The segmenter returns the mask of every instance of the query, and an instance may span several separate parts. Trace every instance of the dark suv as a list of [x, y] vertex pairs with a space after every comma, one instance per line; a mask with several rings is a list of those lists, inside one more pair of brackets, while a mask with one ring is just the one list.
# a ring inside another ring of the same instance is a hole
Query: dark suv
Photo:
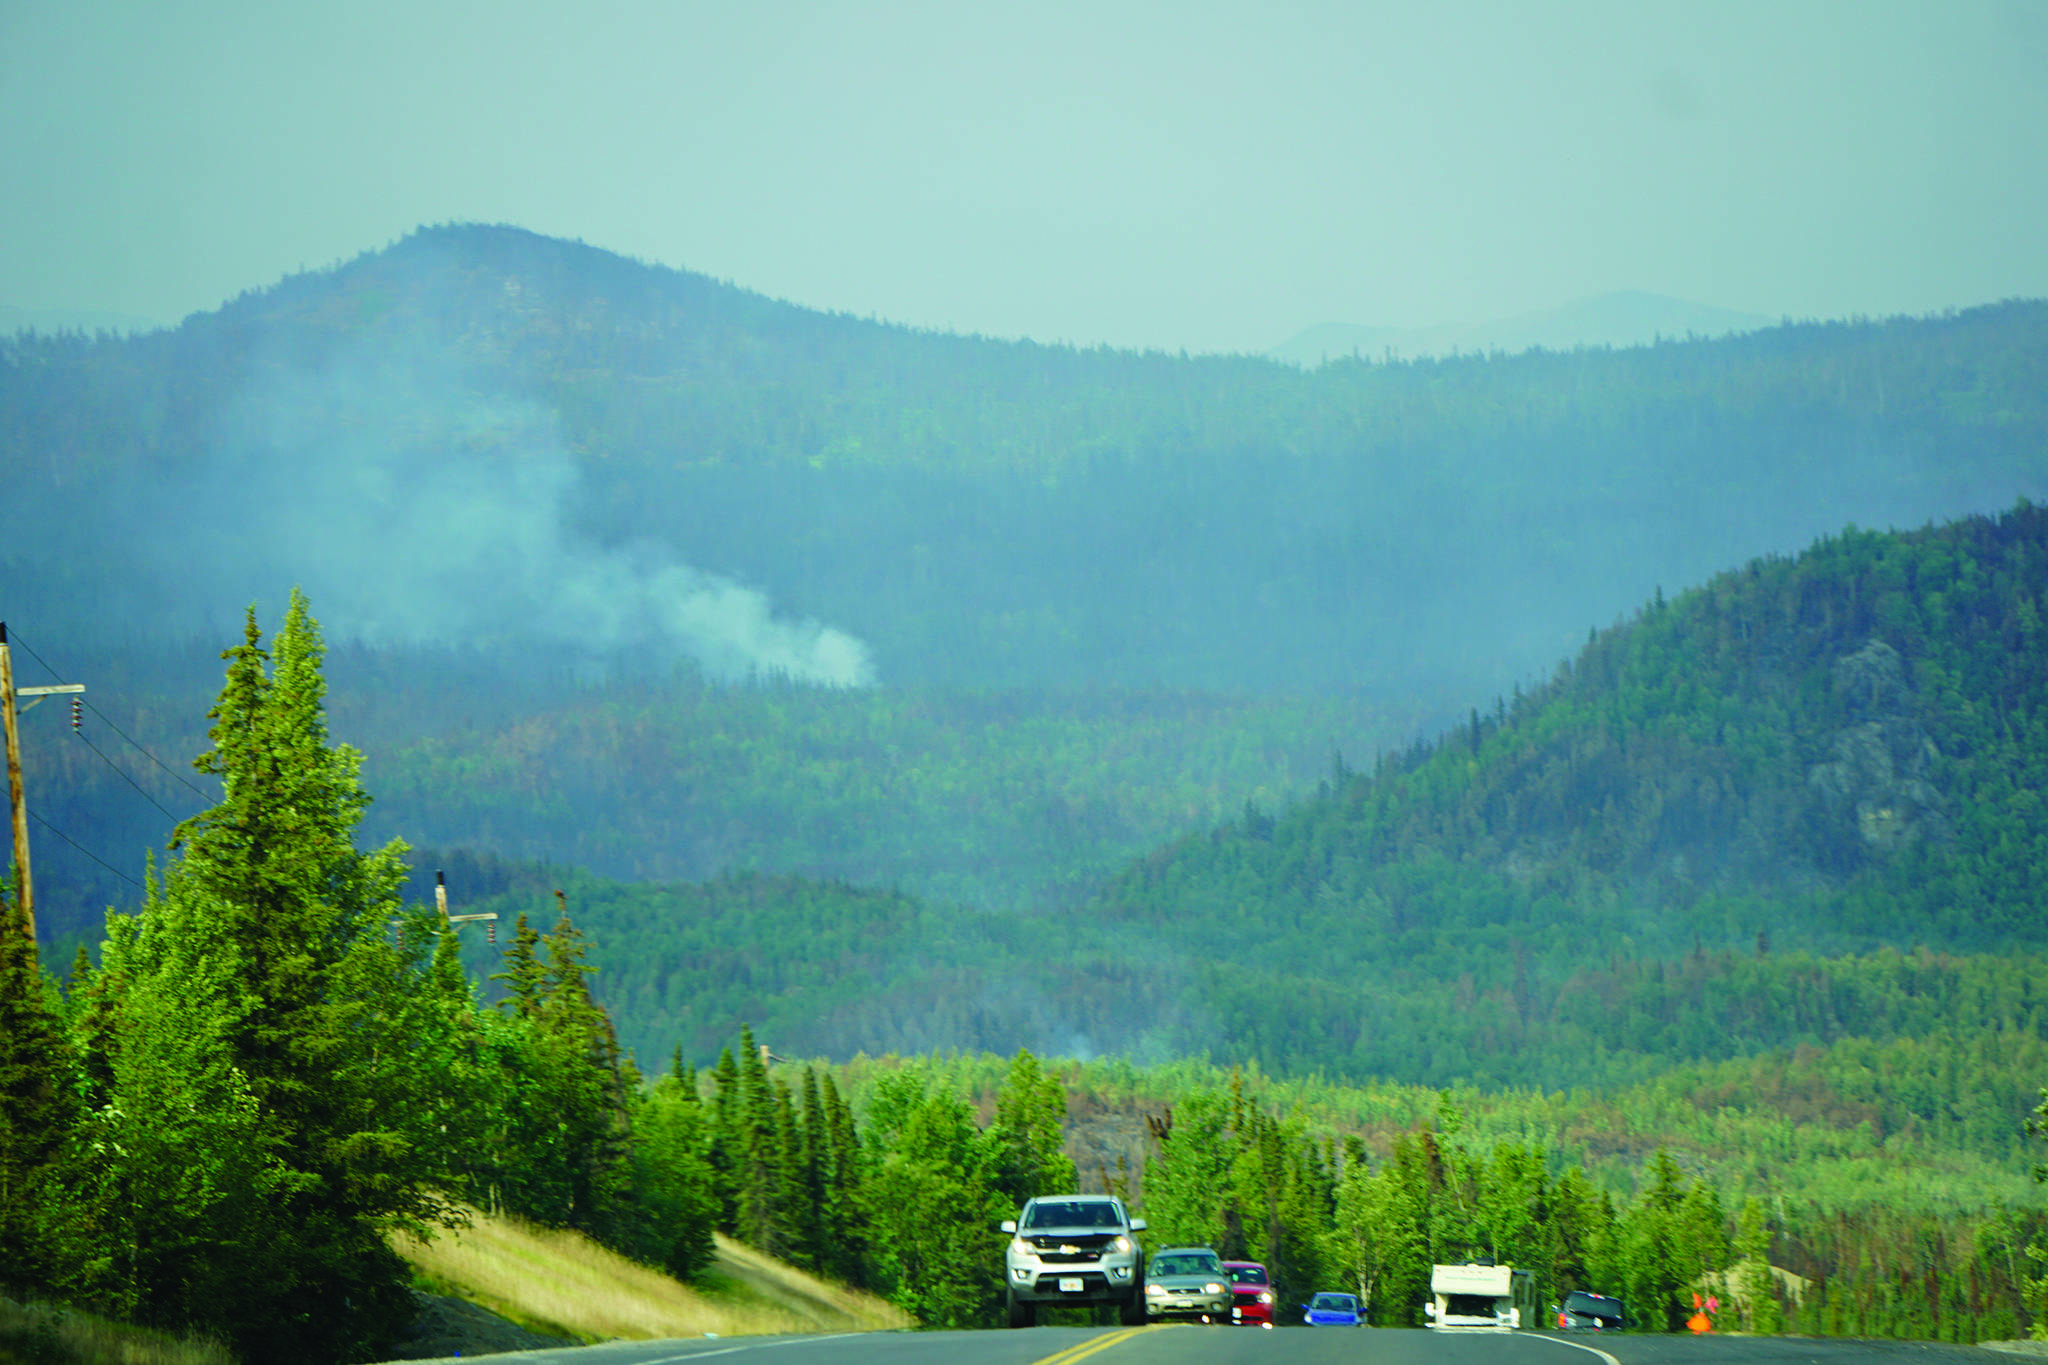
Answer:
[[1593, 1330], [1614, 1331], [1623, 1329], [1627, 1323], [1622, 1301], [1617, 1298], [1581, 1290], [1568, 1293], [1557, 1314], [1559, 1330]]
[[1120, 1200], [1110, 1196], [1067, 1195], [1034, 1198], [1026, 1203], [1015, 1220], [1003, 1220], [999, 1229], [1012, 1235], [1003, 1255], [1008, 1326], [1019, 1327], [1034, 1325], [1039, 1306], [1117, 1305], [1122, 1322], [1139, 1326], [1146, 1321], [1144, 1290], [1144, 1253], [1136, 1235], [1147, 1227], [1143, 1219], [1132, 1219]]

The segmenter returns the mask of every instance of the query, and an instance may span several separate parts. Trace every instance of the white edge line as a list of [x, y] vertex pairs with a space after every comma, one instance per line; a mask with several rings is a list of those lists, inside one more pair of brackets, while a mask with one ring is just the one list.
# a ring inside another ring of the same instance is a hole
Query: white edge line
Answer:
[[1601, 1349], [1578, 1342], [1538, 1332], [1526, 1334], [1536, 1338], [1586, 1351], [1599, 1357], [1609, 1365], [1621, 1365], [1616, 1357]]
[[739, 1344], [711, 1350], [686, 1353], [640, 1363], [640, 1365], [669, 1365], [747, 1351], [807, 1344], [861, 1335], [853, 1331], [832, 1334], [809, 1336], [774, 1342]]

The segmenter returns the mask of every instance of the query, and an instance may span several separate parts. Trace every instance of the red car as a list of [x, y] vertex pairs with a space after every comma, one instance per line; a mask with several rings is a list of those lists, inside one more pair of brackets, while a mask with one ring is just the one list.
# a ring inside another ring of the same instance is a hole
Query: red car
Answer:
[[1234, 1325], [1256, 1325], [1269, 1329], [1273, 1327], [1274, 1293], [1265, 1267], [1259, 1263], [1225, 1261], [1223, 1267], [1229, 1279], [1233, 1297], [1231, 1320]]

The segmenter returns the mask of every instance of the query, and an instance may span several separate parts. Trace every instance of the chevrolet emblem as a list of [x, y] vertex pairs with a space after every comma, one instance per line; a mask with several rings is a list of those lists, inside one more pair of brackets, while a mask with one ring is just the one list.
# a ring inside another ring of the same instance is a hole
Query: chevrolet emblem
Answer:
[[1077, 1254], [1080, 1250], [1079, 1245], [1069, 1244], [1062, 1244], [1059, 1249], [1061, 1253], [1070, 1255]]

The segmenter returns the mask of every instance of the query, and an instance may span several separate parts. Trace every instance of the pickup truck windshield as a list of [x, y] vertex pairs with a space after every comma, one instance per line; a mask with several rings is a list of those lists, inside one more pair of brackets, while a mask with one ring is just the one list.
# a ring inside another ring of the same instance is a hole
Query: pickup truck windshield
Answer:
[[1122, 1226], [1116, 1206], [1106, 1201], [1053, 1201], [1034, 1204], [1023, 1226], [1030, 1228], [1088, 1228], [1111, 1229]]

